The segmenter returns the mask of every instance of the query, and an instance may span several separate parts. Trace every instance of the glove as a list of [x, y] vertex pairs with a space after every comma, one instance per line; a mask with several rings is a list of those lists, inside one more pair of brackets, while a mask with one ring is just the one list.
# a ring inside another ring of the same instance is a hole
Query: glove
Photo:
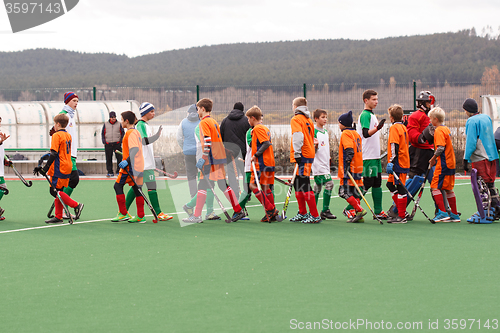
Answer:
[[[424, 140], [426, 140], [429, 144], [433, 144], [434, 142], [434, 130], [435, 130], [434, 126], [431, 125], [433, 124], [429, 124], [423, 131], [421, 135], [422, 135]], [[419, 138], [420, 140], [420, 137]]]
[[11, 167], [13, 165], [12, 161], [5, 159], [4, 160], [4, 165], [8, 167]]
[[196, 166], [197, 168], [201, 170], [202, 170], [202, 169], [205, 164], [205, 159], [201, 158], [197, 161]]
[[377, 130], [379, 130], [384, 126], [386, 119], [384, 118], [383, 120], [382, 118], [377, 126]]
[[129, 165], [128, 161], [127, 160], [123, 160], [118, 164], [119, 168], [124, 169]]
[[300, 164], [301, 162], [301, 157], [295, 157], [295, 160], [297, 164]]
[[47, 171], [42, 167], [40, 166], [38, 166], [34, 168], [33, 173], [33, 174], [38, 176], [40, 175], [45, 176]]
[[386, 167], [386, 171], [388, 174], [392, 174], [393, 172], [393, 165], [394, 167], [393, 163], [388, 163]]
[[468, 160], [464, 159], [463, 162], [463, 167], [465, 172], [469, 172], [470, 170], [468, 163]]
[[49, 132], [50, 137], [51, 136], [56, 132], [54, 127], [52, 127]]

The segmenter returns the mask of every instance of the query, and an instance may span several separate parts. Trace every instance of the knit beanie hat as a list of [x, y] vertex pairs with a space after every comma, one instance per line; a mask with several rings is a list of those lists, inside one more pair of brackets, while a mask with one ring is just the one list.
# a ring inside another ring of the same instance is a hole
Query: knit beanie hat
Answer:
[[115, 111], [111, 111], [109, 114], [109, 118], [116, 118], [116, 114]]
[[153, 105], [151, 103], [145, 102], [143, 103], [142, 103], [139, 109], [141, 116], [141, 117], [145, 115], [151, 111], [155, 109]]
[[64, 103], [67, 104], [74, 98], [78, 98], [78, 97], [75, 93], [70, 91], [71, 92], [66, 92], [64, 95]]
[[192, 104], [188, 109], [188, 114], [195, 113], [197, 113], [197, 109], [196, 104]]
[[352, 127], [353, 118], [352, 116], [352, 112], [350, 109], [348, 112], [343, 114], [339, 116], [338, 121], [340, 123], [346, 127]]
[[233, 109], [235, 109], [239, 110], [244, 111], [244, 107], [242, 103], [241, 102], [237, 102], [236, 104], [235, 102]]
[[473, 99], [469, 98], [465, 100], [465, 101], [463, 104], [463, 109], [470, 113], [478, 113], [478, 107], [477, 102]]

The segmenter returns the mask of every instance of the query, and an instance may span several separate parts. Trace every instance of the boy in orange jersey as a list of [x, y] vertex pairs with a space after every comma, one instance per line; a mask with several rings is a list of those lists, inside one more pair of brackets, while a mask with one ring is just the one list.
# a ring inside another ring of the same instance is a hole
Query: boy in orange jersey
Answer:
[[[123, 159], [118, 165], [120, 169], [118, 176], [114, 185], [119, 211], [116, 217], [110, 221], [115, 222], [127, 221], [131, 223], [145, 223], [146, 221], [144, 210], [144, 199], [139, 190], [138, 186], [142, 186], [143, 182], [144, 160], [142, 148], [142, 140], [139, 131], [134, 128], [137, 121], [135, 114], [131, 111], [126, 111], [121, 113], [121, 125], [126, 131], [123, 140]], [[126, 200], [124, 192], [124, 184], [130, 185], [135, 193], [135, 197], [137, 210], [137, 217], [133, 217], [128, 213], [126, 205]], [[131, 177], [133, 177], [137, 186], [134, 183]]]
[[[404, 186], [410, 165], [409, 154], [409, 139], [406, 127], [403, 125], [402, 120], [404, 113], [400, 105], [394, 104], [388, 108], [388, 112], [392, 125], [389, 130], [388, 151], [388, 163], [386, 169], [388, 176], [387, 187], [391, 193], [393, 200], [398, 211], [398, 216], [393, 217], [388, 219], [387, 223], [407, 223], [406, 215], [407, 195]], [[399, 181], [395, 180], [393, 172], [398, 175]]]
[[[290, 161], [298, 164], [298, 171], [293, 184], [299, 208], [298, 214], [294, 217], [290, 218], [290, 222], [314, 223], [318, 223], [322, 221], [317, 209], [314, 193], [310, 184], [311, 170], [315, 155], [314, 136], [314, 124], [307, 106], [307, 100], [303, 97], [298, 97], [293, 100], [292, 108], [293, 106], [294, 116], [291, 120], [291, 127], [292, 133]], [[307, 213], [306, 202], [310, 212], [311, 213]]]
[[271, 187], [274, 183], [275, 163], [270, 131], [266, 126], [262, 125], [262, 111], [258, 106], [254, 106], [245, 113], [252, 128], [251, 155], [252, 153], [251, 161], [254, 163], [261, 187], [262, 191], [259, 191], [253, 170], [252, 169], [251, 178], [249, 184], [250, 189], [259, 201], [265, 207], [266, 215], [260, 220], [263, 222], [282, 221], [278, 211], [275, 207], [274, 199]]
[[362, 191], [363, 186], [363, 182], [362, 178], [363, 172], [362, 145], [362, 141], [360, 136], [352, 126], [353, 119], [351, 110], [349, 112], [341, 115], [338, 119], [339, 127], [342, 132], [339, 147], [339, 159], [338, 176], [340, 179], [339, 196], [344, 199], [355, 209], [356, 213], [353, 217], [348, 219], [347, 223], [360, 223], [364, 222], [363, 216], [368, 213], [360, 206], [360, 194], [358, 193], [347, 172], [349, 172]]
[[63, 222], [63, 207], [57, 196], [56, 190], [66, 206], [69, 206], [75, 209], [75, 219], [79, 219], [84, 205], [75, 201], [69, 197], [69, 195], [63, 192], [64, 188], [68, 186], [73, 164], [71, 158], [71, 135], [67, 133], [65, 129], [69, 121], [69, 117], [65, 114], [59, 114], [54, 117], [54, 133], [51, 140], [51, 146], [49, 159], [44, 167], [38, 166], [33, 170], [34, 174], [49, 175], [51, 184], [50, 191], [51, 195], [55, 197], [54, 206], [55, 204], [55, 216], [44, 222], [49, 223], [59, 223]]
[[[435, 128], [434, 133], [434, 143], [435, 147], [434, 154], [429, 162], [432, 166], [436, 165], [433, 177], [431, 183], [431, 190], [433, 198], [439, 210], [433, 220], [436, 222], [460, 222], [460, 217], [457, 212], [456, 199], [455, 194], [453, 190], [455, 181], [455, 170], [456, 162], [450, 134], [449, 128], [443, 125], [445, 114], [444, 110], [437, 106], [429, 112], [430, 121]], [[443, 197], [443, 189], [446, 193], [446, 197], [451, 210], [449, 214], [446, 210]]]
[[193, 215], [182, 220], [187, 223], [203, 223], [201, 213], [207, 197], [207, 190], [211, 184], [207, 183], [216, 181], [219, 187], [231, 204], [235, 213], [229, 222], [234, 222], [246, 216], [239, 204], [238, 200], [234, 192], [226, 182], [224, 166], [226, 162], [226, 156], [224, 146], [221, 137], [219, 126], [215, 120], [210, 116], [214, 102], [207, 98], [203, 98], [196, 104], [200, 121], [199, 127], [200, 131], [199, 143], [203, 148], [200, 150], [201, 156], [197, 156], [197, 168], [201, 170], [200, 180], [198, 184], [196, 207]]

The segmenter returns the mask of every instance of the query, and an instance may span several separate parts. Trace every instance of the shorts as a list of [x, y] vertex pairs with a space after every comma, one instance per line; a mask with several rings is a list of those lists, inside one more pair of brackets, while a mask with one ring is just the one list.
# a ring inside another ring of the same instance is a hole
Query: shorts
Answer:
[[445, 175], [434, 173], [434, 175], [431, 182], [431, 188], [436, 188], [440, 190], [453, 190], [455, 182], [455, 175]]
[[363, 178], [374, 178], [381, 177], [382, 170], [381, 161], [380, 159], [370, 159], [366, 160], [363, 160]]
[[425, 174], [428, 168], [429, 160], [433, 157], [434, 153], [434, 149], [422, 149], [411, 146], [409, 147], [410, 165], [410, 176], [412, 179], [414, 175], [420, 175]]
[[472, 162], [471, 166], [477, 170], [478, 176], [481, 176], [486, 183], [494, 183], [496, 178], [497, 168], [497, 160], [492, 161], [488, 161], [487, 159], [476, 162]]
[[144, 182], [146, 183], [151, 182], [155, 182], [156, 180], [154, 170], [144, 170], [143, 174]]
[[203, 173], [200, 174], [200, 179], [204, 179], [204, 175], [202, 174], [208, 175], [209, 180], [215, 181], [222, 180], [226, 178], [224, 166], [224, 164], [218, 164], [212, 165], [208, 164], [203, 166]]
[[322, 185], [328, 183], [330, 181], [332, 181], [331, 175], [330, 174], [326, 174], [324, 175], [320, 175], [314, 176], [314, 180], [317, 185]]
[[299, 166], [297, 174], [301, 176], [306, 176], [310, 177], [311, 175], [312, 163], [299, 163]]
[[72, 171], [76, 171], [78, 170], [76, 164], [76, 157], [71, 156], [73, 157], [71, 157], [72, 165]]
[[[273, 171], [262, 171], [264, 172], [257, 171], [258, 176], [260, 185], [270, 185], [274, 184], [274, 178], [275, 172]], [[256, 184], [254, 173], [252, 172], [251, 174], [250, 183]]]
[[68, 174], [68, 178], [60, 178], [52, 176], [50, 176], [50, 181], [53, 186], [57, 189], [61, 189], [65, 187], [68, 187], [69, 181], [69, 176]]
[[404, 173], [400, 173], [402, 174], [397, 174], [400, 180], [400, 183], [395, 180], [393, 174], [390, 174], [388, 177], [388, 183], [392, 183], [396, 186], [400, 184], [405, 185], [407, 177], [408, 174]]
[[[347, 200], [349, 198], [353, 196], [354, 197], [358, 199], [362, 198], [361, 197], [358, 192], [356, 188], [354, 186], [346, 185], [342, 185], [340, 186], [339, 187], [339, 197], [340, 197]], [[360, 190], [363, 191], [363, 189], [364, 188], [360, 187]]]
[[[127, 173], [122, 170], [124, 169], [120, 169], [120, 171], [116, 180], [116, 183], [118, 183], [122, 185], [127, 184], [131, 186], [134, 186], [134, 183], [132, 179]], [[142, 172], [140, 177], [134, 177], [137, 184], [139, 186], [143, 185], [143, 181]]]

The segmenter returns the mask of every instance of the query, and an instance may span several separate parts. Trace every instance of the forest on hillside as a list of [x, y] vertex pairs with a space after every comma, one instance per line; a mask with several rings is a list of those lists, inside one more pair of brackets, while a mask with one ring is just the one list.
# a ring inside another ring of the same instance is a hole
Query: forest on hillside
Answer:
[[500, 63], [500, 39], [476, 36], [474, 30], [464, 30], [456, 33], [444, 33], [421, 36], [399, 37], [371, 40], [321, 40], [231, 44], [199, 47], [164, 52], [131, 58], [122, 55], [99, 53], [94, 54], [52, 49], [39, 49], [16, 52], [0, 52], [0, 89], [25, 89], [49, 87], [89, 87], [98, 86], [119, 87], [172, 87], [197, 86], [288, 85], [307, 83], [322, 85], [326, 83], [333, 89], [345, 83], [379, 83], [418, 81], [441, 85], [451, 82], [462, 83], [479, 82], [486, 67], [491, 67]]

